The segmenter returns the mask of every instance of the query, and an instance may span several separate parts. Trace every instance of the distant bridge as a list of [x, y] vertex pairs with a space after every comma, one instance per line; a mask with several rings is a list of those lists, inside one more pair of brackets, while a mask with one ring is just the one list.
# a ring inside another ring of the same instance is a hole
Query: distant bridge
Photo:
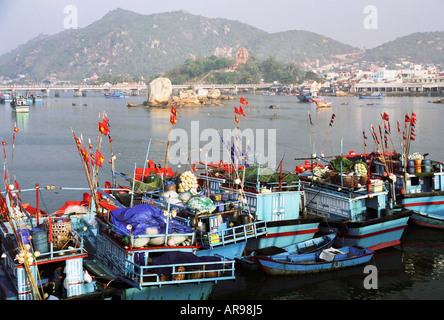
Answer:
[[[74, 85], [47, 85], [37, 84], [35, 85], [0, 85], [0, 91], [9, 91], [13, 92], [20, 91], [40, 91], [45, 96], [49, 96], [49, 91], [65, 91], [70, 90], [74, 91], [74, 96], [79, 96], [86, 95], [86, 92], [92, 90], [97, 91], [102, 90], [106, 92], [113, 91], [130, 91], [132, 95], [139, 95], [140, 91], [144, 91], [147, 89], [147, 85], [143, 84], [129, 85]], [[221, 84], [201, 84], [193, 83], [195, 84], [173, 85], [172, 88], [177, 90], [184, 89], [191, 87], [196, 89], [198, 88], [207, 89], [236, 90], [250, 89], [254, 90], [259, 89], [267, 89], [272, 87], [273, 83], [247, 84], [231, 84], [227, 85]]]

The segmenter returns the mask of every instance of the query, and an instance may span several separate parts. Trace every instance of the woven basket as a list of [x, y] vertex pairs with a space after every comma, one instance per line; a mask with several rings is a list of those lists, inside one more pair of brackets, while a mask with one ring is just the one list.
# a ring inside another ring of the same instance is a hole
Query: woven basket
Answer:
[[172, 275], [172, 279], [176, 281], [180, 280], [184, 280], [185, 278], [185, 273], [182, 272], [185, 272], [185, 267], [181, 266], [176, 269], [176, 274], [174, 274]]
[[203, 277], [203, 273], [202, 271], [201, 273], [202, 269], [190, 269], [187, 271], [192, 271], [195, 273], [191, 273], [187, 274], [187, 279], [199, 279]]
[[[55, 222], [54, 219], [51, 222], [52, 236], [53, 244], [56, 249], [58, 249], [62, 248], [65, 243], [70, 239], [72, 232], [72, 224], [71, 220], [70, 220], [63, 222]], [[43, 225], [47, 228], [49, 229], [49, 220], [45, 218]]]

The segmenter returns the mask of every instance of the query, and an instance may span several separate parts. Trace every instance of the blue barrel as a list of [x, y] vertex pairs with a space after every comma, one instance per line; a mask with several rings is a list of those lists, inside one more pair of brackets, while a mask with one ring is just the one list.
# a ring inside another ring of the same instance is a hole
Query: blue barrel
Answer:
[[49, 247], [47, 229], [44, 229], [36, 228], [31, 230], [32, 240], [33, 247], [34, 251], [38, 251], [42, 253], [45, 253], [49, 251]]
[[219, 212], [223, 212], [225, 209], [224, 202], [220, 201], [219, 203], [219, 201], [215, 201], [214, 204], [216, 207], [217, 205], [217, 211]]
[[422, 161], [423, 171], [424, 172], [431, 172], [431, 160], [429, 159], [425, 159]]
[[23, 245], [27, 244], [31, 243], [30, 242], [29, 238], [31, 234], [30, 235], [30, 230], [28, 229], [22, 229], [21, 232], [21, 237]]
[[414, 160], [408, 160], [407, 163], [407, 172], [410, 174], [414, 174], [415, 172], [415, 165]]

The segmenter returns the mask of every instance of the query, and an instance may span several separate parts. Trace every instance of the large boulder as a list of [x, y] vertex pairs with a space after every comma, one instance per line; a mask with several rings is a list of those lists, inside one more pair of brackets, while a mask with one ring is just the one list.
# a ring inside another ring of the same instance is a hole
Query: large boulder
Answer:
[[180, 92], [179, 97], [180, 100], [182, 104], [188, 105], [191, 104], [197, 104], [197, 105], [201, 104], [198, 98], [198, 96], [196, 92], [192, 90], [184, 90]]
[[159, 77], [150, 82], [148, 90], [148, 105], [166, 105], [169, 101], [172, 94], [172, 84], [170, 80], [166, 78]]
[[215, 89], [213, 88], [209, 90], [207, 95], [208, 99], [220, 99], [221, 95], [221, 93], [219, 89]]

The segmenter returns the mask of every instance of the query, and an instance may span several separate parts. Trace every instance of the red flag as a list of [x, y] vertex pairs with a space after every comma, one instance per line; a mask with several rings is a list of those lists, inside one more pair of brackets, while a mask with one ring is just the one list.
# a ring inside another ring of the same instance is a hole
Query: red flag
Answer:
[[238, 123], [239, 123], [239, 121], [236, 115], [235, 116], [235, 122]]
[[244, 98], [240, 97], [240, 103], [246, 105], [248, 105], [248, 103]]
[[245, 114], [243, 109], [241, 105], [239, 108], [239, 114], [244, 116], [245, 118]]
[[95, 163], [97, 165], [100, 167], [102, 167], [103, 162], [105, 159], [102, 154], [101, 154], [99, 150], [96, 150]]
[[416, 118], [416, 114], [412, 112], [412, 117]]
[[175, 116], [177, 116], [178, 112], [176, 108], [173, 106], [171, 106], [171, 113]]
[[98, 123], [98, 127], [100, 132], [105, 135], [106, 135], [110, 132], [108, 124], [104, 119], [103, 121]]
[[382, 114], [382, 119], [386, 121], [389, 121], [389, 117], [387, 113], [385, 111], [383, 115]]
[[5, 146], [6, 146], [6, 142], [4, 141], [2, 141], [2, 145]]
[[15, 189], [19, 191], [20, 193], [21, 191], [19, 187], [19, 185], [15, 179]]
[[234, 105], [234, 110], [235, 114], [239, 114], [240, 116], [240, 112], [239, 109], [235, 106]]
[[14, 128], [14, 132], [18, 132], [19, 131], [18, 127], [15, 126]]
[[177, 121], [177, 119], [175, 115], [171, 114], [170, 116], [170, 120], [171, 124], [176, 125]]

